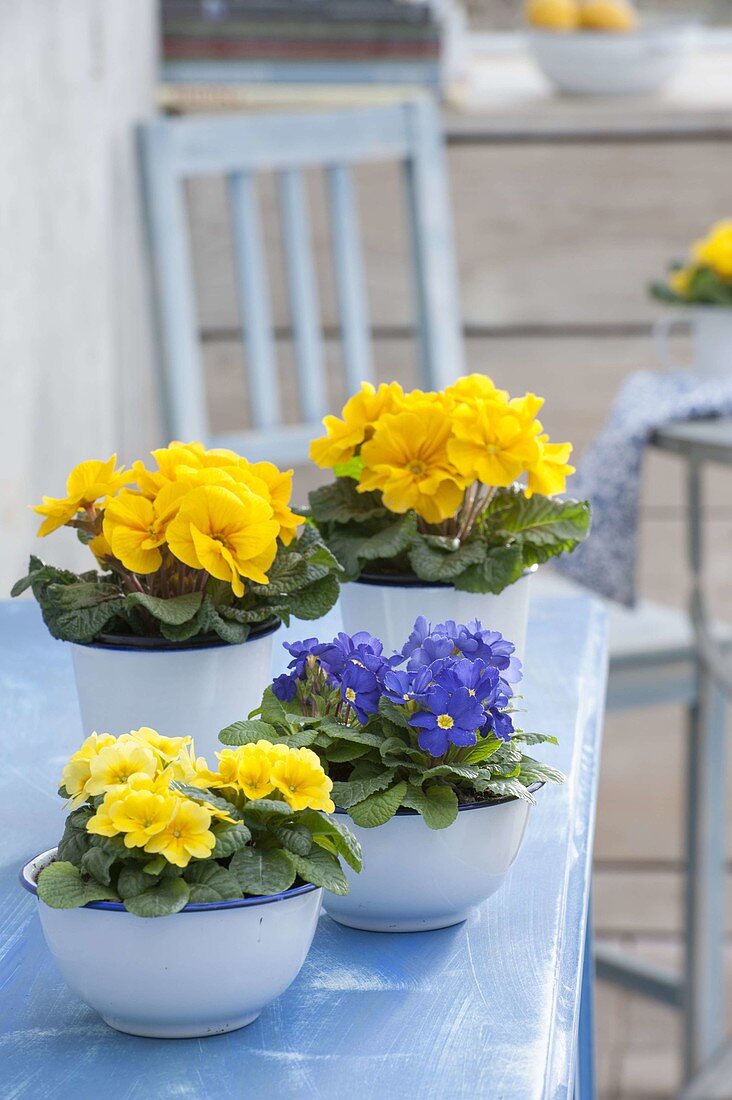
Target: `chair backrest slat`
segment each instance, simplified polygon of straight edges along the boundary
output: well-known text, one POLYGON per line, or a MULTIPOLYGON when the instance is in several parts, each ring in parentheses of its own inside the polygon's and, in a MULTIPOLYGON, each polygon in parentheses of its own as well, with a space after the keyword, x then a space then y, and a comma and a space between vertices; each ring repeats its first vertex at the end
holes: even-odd
POLYGON ((353 392, 362 380, 373 380, 372 348, 352 170, 357 164, 387 161, 402 163, 407 188, 420 349, 420 385, 438 387, 454 379, 464 369, 450 213, 439 117, 430 99, 382 107, 309 113, 158 119, 143 126, 141 147, 150 239, 155 269, 161 356, 162 397, 170 438, 214 440, 233 439, 252 457, 269 457, 285 463, 305 460, 308 440, 321 432, 318 423, 329 407, 304 170, 317 167, 326 171, 334 269, 342 336, 344 388, 353 392), (246 371, 251 426, 241 432, 211 433, 196 313, 184 184, 189 179, 212 174, 228 176, 240 316, 247 346, 246 371), (264 171, 276 172, 300 401, 300 423, 283 424, 266 253, 258 207, 255 175, 264 171))
POLYGON ((412 145, 413 155, 404 162, 411 224, 411 237, 422 368, 425 384, 437 388, 444 387, 464 372, 464 353, 462 339, 457 276, 452 235, 449 198, 441 136, 434 123, 433 108, 428 103, 411 104, 412 145))
POLYGON ((333 165, 327 169, 330 203, 329 207, 335 272, 341 328, 345 375, 348 393, 358 389, 362 381, 373 381, 373 370, 369 332, 368 310, 358 233, 358 218, 354 186, 350 170, 342 165, 333 165))
POLYGON ((169 439, 184 435, 189 439, 205 438, 208 428, 206 391, 197 330, 192 268, 182 178, 176 173, 170 147, 170 131, 153 125, 140 131, 146 201, 147 228, 154 261, 154 276, 158 306, 159 373, 162 402, 162 417, 169 439))
POLYGON ((248 359, 248 387, 252 425, 256 428, 266 428, 278 425, 281 421, 281 403, 270 311, 268 273, 260 228, 255 177, 249 172, 234 172, 229 179, 234 250, 239 294, 240 321, 245 333, 248 359))
POLYGON ((303 176, 299 169, 285 169, 279 173, 279 179, 283 232, 287 262, 288 285, 301 404, 305 420, 316 424, 327 410, 321 330, 318 311, 318 300, 316 280, 312 259, 308 210, 303 176))

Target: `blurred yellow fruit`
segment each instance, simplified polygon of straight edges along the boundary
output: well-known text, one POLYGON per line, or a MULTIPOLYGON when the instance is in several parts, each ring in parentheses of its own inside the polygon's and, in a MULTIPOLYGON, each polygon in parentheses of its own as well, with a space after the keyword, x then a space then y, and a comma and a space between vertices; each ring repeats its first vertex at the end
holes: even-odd
POLYGON ((581 27, 590 30, 617 32, 627 32, 635 29, 638 22, 637 13, 630 3, 625 0, 588 0, 581 6, 579 15, 581 27))
POLYGON ((579 26, 579 5, 577 0, 528 0, 525 12, 527 21, 534 26, 560 31, 573 31, 579 26))

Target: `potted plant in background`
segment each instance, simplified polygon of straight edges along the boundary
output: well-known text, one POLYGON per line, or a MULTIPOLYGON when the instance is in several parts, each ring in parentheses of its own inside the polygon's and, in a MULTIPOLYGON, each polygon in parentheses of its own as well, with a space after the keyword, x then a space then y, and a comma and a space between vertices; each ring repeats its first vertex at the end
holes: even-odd
POLYGON ((292 475, 264 462, 252 464, 229 450, 206 450, 200 443, 174 444, 153 452, 155 464, 151 470, 138 460, 129 471, 116 467, 116 459, 83 462, 70 473, 65 499, 46 498, 34 510, 44 517, 38 534, 43 537, 63 526, 73 528, 96 557, 99 568, 79 574, 57 568, 31 556, 29 574, 13 587, 13 596, 31 587, 52 635, 71 644, 83 729, 120 733, 149 721, 164 734, 183 732, 196 736, 204 749, 212 731, 254 708, 270 678, 273 635, 282 620, 319 618, 337 601, 339 566, 311 524, 296 534, 303 518, 289 509, 292 475))
POLYGON ((432 625, 420 617, 401 652, 387 658, 381 642, 365 632, 338 635, 331 643, 311 639, 286 646, 291 654, 290 671, 277 678, 265 694, 258 720, 236 723, 219 734, 226 745, 245 745, 263 735, 275 742, 308 746, 317 753, 334 783, 335 819, 351 826, 363 849, 364 871, 357 879, 347 872, 351 888, 347 897, 329 897, 323 902, 328 913, 342 924, 371 931, 415 931, 445 927, 465 920, 472 908, 498 890, 521 845, 535 791, 545 782, 562 781, 561 773, 525 754, 523 747, 556 739, 522 732, 514 726, 513 692, 522 674, 512 643, 477 622, 432 625))
POLYGON ((680 324, 690 326, 694 350, 691 367, 700 376, 708 378, 729 378, 732 374, 732 219, 719 222, 712 226, 705 237, 695 242, 685 263, 675 262, 671 267, 667 280, 651 283, 651 293, 657 300, 684 308, 683 312, 663 319, 655 326, 654 337, 661 363, 671 369, 681 366, 669 353, 668 340, 674 327, 680 324))
POLYGON ((321 534, 346 572, 340 599, 346 631, 365 629, 381 638, 388 650, 397 649, 419 613, 435 621, 479 619, 511 639, 523 657, 530 573, 534 566, 573 548, 588 535, 590 507, 584 502, 551 498, 564 491, 567 476, 574 471, 568 463, 572 445, 551 443, 537 415, 544 401, 532 394, 512 399, 485 375, 470 375, 439 393, 404 392, 396 382, 376 389, 367 383, 346 404, 341 418, 325 417, 326 436, 313 442, 310 453, 317 466, 333 470, 337 480, 310 493, 310 513, 321 534), (526 485, 516 483, 526 474, 526 485))
POLYGON ((174 1038, 217 1034, 247 1025, 296 978, 310 947, 319 915, 323 888, 344 893, 349 889, 338 858, 342 856, 356 872, 360 867, 360 845, 338 819, 329 817, 331 784, 313 751, 260 740, 239 749, 222 751, 215 772, 196 753, 190 737, 163 737, 147 727, 117 737, 91 735, 64 767, 60 794, 72 800, 59 848, 42 853, 22 868, 21 885, 38 896, 43 934, 67 984, 114 1028, 137 1035, 174 1038))

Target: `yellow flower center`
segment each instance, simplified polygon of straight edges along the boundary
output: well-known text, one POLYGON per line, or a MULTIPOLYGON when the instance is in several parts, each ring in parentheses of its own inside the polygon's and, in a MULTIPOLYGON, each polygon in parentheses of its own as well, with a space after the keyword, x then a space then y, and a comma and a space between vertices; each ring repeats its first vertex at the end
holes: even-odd
POLYGON ((454 721, 452 717, 445 713, 438 716, 437 721, 438 726, 442 729, 450 729, 454 726, 454 721))
POLYGON ((476 689, 468 689, 468 691, 469 695, 474 697, 476 693, 475 690, 476 689))
POLYGON ((425 472, 425 464, 420 460, 415 460, 410 463, 408 468, 410 473, 414 474, 416 476, 422 476, 425 472))
POLYGON ((351 688, 346 688, 345 696, 348 702, 354 702, 356 698, 355 690, 351 688))

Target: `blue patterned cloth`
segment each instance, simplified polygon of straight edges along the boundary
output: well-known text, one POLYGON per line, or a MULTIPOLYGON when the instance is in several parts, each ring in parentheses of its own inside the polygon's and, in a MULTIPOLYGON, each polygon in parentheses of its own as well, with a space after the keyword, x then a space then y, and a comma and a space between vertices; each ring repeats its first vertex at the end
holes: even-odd
POLYGON ((573 497, 590 500, 592 507, 592 531, 587 541, 557 562, 557 569, 573 580, 612 600, 632 607, 635 601, 639 500, 642 466, 645 449, 653 432, 673 422, 728 415, 732 415, 732 380, 705 380, 686 371, 663 372, 640 372, 629 376, 622 385, 606 424, 583 456, 576 474, 570 481, 570 492, 573 497))

